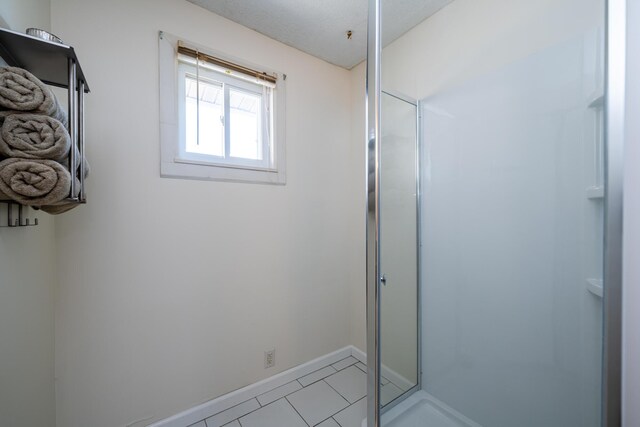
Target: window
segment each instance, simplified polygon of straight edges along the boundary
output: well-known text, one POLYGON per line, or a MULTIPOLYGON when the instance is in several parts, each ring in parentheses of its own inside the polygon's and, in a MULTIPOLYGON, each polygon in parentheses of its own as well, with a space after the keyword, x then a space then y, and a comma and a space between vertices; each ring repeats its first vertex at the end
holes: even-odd
POLYGON ((161 33, 160 47, 161 156, 161 176, 202 179, 259 182, 284 184, 284 81, 287 77, 282 74, 254 71, 258 68, 245 65, 208 52, 204 53, 193 45, 181 42, 165 33, 161 33))

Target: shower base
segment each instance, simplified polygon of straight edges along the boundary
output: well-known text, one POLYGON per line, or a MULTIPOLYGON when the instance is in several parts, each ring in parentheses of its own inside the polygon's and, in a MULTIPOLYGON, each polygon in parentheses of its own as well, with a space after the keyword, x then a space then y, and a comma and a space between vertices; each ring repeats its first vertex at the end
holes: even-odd
MULTIPOLYGON (((439 401, 424 391, 420 390, 384 414, 382 415, 381 424, 384 427, 483 427, 439 401)), ((366 419, 362 422, 362 427, 366 427, 366 419)))

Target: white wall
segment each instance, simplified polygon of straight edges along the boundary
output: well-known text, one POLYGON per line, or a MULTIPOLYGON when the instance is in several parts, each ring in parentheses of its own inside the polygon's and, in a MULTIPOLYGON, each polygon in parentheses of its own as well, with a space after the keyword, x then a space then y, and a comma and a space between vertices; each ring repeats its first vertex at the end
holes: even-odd
MULTIPOLYGON (((47 214, 29 212, 29 218, 39 218, 39 225, 35 227, 12 229, 0 228, 0 425, 10 427, 55 426, 54 375, 54 315, 55 263, 54 222, 47 214)), ((0 218, 6 221, 6 207, 0 204, 0 218)))
POLYGON ((366 353, 366 235, 366 228, 365 224, 366 216, 366 176, 365 167, 366 143, 365 133, 366 129, 365 120, 365 61, 355 67, 350 71, 351 101, 351 136, 350 151, 352 162, 350 181, 354 197, 360 209, 350 216, 350 228, 355 234, 352 244, 352 253, 354 257, 349 283, 350 307, 350 343, 366 353))
POLYGON ((93 173, 88 181, 88 204, 58 218, 59 286, 56 302, 56 357, 58 426, 105 427, 146 424, 350 344, 350 287, 359 230, 352 230, 351 221, 363 208, 351 184, 354 166, 349 150, 351 118, 349 72, 297 51, 181 0, 52 1, 52 30, 75 47, 92 91, 87 100, 87 145, 93 173), (168 179, 159 178, 158 69, 158 33, 159 29, 287 74, 287 185, 279 186, 168 179), (263 369, 263 351, 276 347, 276 369, 263 369))
POLYGON ((517 0, 512 1, 496 0, 456 0, 385 48, 382 60, 383 87, 420 99, 511 62, 547 46, 569 39, 592 24, 594 15, 602 13, 602 1, 581 1, 577 0, 557 2, 550 0, 535 1, 517 0), (540 25, 544 25, 545 31, 540 31, 540 25))
MULTIPOLYGON (((0 228, 0 425, 10 427, 55 426, 54 367, 54 293, 56 277, 55 261, 54 224, 53 218, 48 215, 27 210, 29 218, 38 217, 40 226, 16 229, 0 228)), ((15 0, 0 3, 0 23, 7 24, 10 29, 21 31, 28 27, 49 28, 49 0, 15 0)), ((0 218, 6 221, 6 205, 0 205, 0 218)))
POLYGON ((33 27, 48 30, 50 27, 50 0, 3 0, 0 4, 0 16, 8 25, 12 31, 23 32, 28 28, 33 27))
POLYGON ((587 107, 593 88, 589 62, 582 57, 586 46, 580 39, 545 50, 455 89, 425 99, 423 116, 424 144, 423 262, 424 272, 424 384, 428 391, 483 425, 558 426, 594 426, 599 424, 600 378, 602 339, 602 299, 586 291, 587 278, 601 278, 603 199, 587 200, 586 189, 594 184, 592 127, 595 116, 587 107), (502 411, 494 411, 495 401, 508 403, 502 411))

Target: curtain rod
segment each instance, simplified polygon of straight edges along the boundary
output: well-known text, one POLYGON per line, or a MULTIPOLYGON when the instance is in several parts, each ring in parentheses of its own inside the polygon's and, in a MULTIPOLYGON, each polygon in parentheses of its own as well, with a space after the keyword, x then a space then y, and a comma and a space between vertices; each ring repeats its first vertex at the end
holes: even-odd
POLYGON ((187 56, 194 58, 198 60, 202 60, 227 69, 233 71, 252 76, 254 76, 258 79, 267 81, 276 85, 277 79, 275 76, 246 67, 200 52, 198 50, 185 46, 182 42, 178 42, 178 52, 187 56))

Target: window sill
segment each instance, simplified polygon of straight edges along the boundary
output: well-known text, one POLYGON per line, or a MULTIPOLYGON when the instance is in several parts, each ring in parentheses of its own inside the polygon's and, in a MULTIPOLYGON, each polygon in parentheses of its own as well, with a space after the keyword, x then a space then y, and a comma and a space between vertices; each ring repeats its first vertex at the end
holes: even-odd
POLYGON ((243 167, 235 165, 223 165, 192 160, 175 158, 174 162, 161 162, 161 176, 167 178, 172 178, 202 180, 236 182, 267 184, 282 185, 286 184, 285 172, 272 169, 262 169, 254 167, 243 167))
POLYGON ((258 166, 237 164, 212 162, 201 160, 177 157, 173 159, 175 163, 181 163, 185 164, 198 165, 221 168, 248 170, 265 172, 278 173, 277 169, 258 166))

